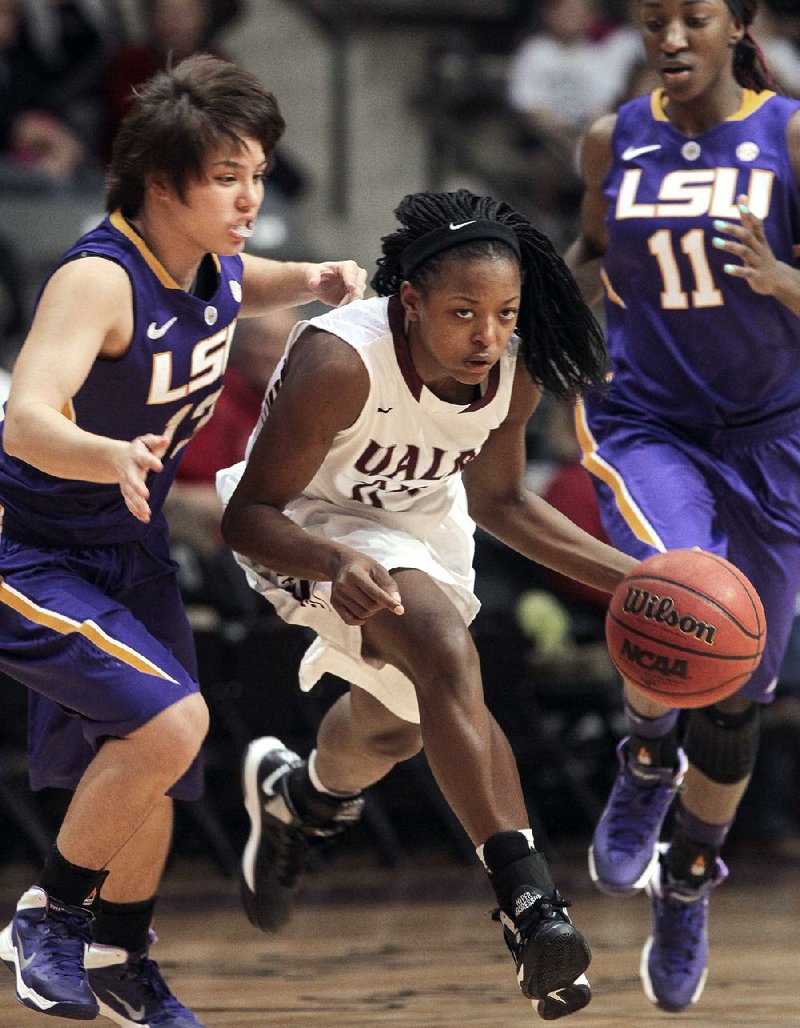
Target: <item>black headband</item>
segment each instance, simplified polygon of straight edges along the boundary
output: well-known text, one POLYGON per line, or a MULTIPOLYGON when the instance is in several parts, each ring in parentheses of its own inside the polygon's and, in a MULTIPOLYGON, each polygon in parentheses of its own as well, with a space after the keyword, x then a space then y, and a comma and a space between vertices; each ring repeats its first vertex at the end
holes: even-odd
POLYGON ((405 278, 422 263, 440 252, 455 246, 478 240, 498 240, 510 247, 518 259, 522 258, 519 242, 513 229, 499 222, 483 219, 474 219, 458 222, 453 222, 424 234, 409 244, 401 256, 401 267, 405 278))

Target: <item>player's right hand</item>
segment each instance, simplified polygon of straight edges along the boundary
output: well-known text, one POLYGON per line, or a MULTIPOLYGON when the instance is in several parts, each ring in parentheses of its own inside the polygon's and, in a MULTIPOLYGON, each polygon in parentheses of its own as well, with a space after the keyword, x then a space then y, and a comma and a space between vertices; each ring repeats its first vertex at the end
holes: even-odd
POLYGON ((331 601, 334 608, 347 625, 362 626, 369 617, 387 609, 400 616, 404 612, 398 587, 391 575, 379 564, 365 555, 359 553, 344 561, 332 581, 331 601))
POLYGON ((125 504, 133 516, 144 523, 150 523, 151 511, 148 501, 149 493, 146 483, 147 475, 151 472, 159 472, 164 468, 161 459, 169 444, 168 437, 152 434, 145 434, 124 445, 115 461, 119 485, 125 504))

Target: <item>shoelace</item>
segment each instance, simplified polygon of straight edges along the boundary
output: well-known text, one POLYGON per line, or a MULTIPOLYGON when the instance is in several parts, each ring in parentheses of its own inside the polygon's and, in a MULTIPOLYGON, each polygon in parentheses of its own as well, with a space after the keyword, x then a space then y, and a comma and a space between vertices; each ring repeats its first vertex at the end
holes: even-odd
POLYGON ((38 927, 37 936, 41 941, 38 946, 39 955, 44 958, 47 964, 62 977, 80 979, 84 976, 82 972, 84 947, 92 942, 91 917, 73 913, 49 911, 42 919, 38 927), (76 971, 76 961, 80 969, 76 971))
POLYGON ((643 787, 630 780, 631 772, 627 771, 624 786, 614 791, 611 802, 609 834, 622 849, 629 853, 636 852, 653 827, 649 814, 657 802, 661 802, 664 790, 670 788, 657 783, 643 787))
MULTIPOLYGON (((557 890, 551 895, 541 895, 534 902, 515 923, 523 943, 532 930, 542 921, 551 919, 555 916, 559 915, 563 916, 565 910, 572 905, 570 901, 563 898, 557 890)), ((502 923, 501 911, 499 907, 491 912, 492 920, 502 923)), ((504 926, 505 931, 510 934, 509 930, 504 926)))
POLYGON ((276 874, 281 883, 288 888, 293 887, 299 876, 305 869, 313 843, 313 837, 301 827, 288 827, 274 841, 276 846, 275 859, 276 874))
MULTIPOLYGON (((320 850, 327 841, 344 832, 360 818, 364 800, 359 798, 341 804, 335 815, 332 819, 317 824, 298 821, 294 824, 282 825, 282 830, 272 836, 275 849, 275 862, 277 877, 287 888, 292 888, 300 875, 307 867, 312 850, 320 850)), ((279 788, 284 792, 284 800, 291 811, 294 807, 288 795, 285 777, 279 783, 279 788)), ((270 817, 268 803, 265 812, 270 817)))
POLYGON ((682 973, 691 972, 695 954, 701 943, 705 918, 704 904, 702 900, 687 903, 672 898, 667 894, 660 900, 659 923, 660 950, 662 957, 661 963, 665 964, 671 972, 677 970, 682 973))
POLYGON ((148 1006, 153 1002, 172 1001, 179 1006, 163 978, 158 965, 155 961, 145 956, 132 956, 129 960, 122 964, 114 976, 118 981, 126 983, 135 983, 137 991, 145 993, 140 997, 148 1006))

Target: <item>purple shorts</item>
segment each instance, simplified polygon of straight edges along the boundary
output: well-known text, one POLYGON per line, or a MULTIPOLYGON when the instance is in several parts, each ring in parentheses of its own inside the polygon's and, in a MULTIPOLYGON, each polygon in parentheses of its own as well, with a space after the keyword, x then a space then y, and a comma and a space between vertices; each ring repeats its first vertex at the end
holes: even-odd
POLYGON ((761 425, 705 431, 679 429, 625 407, 589 400, 577 410, 577 428, 585 466, 593 474, 604 528, 615 547, 642 559, 655 552, 695 546, 728 559, 749 577, 763 601, 767 625, 766 648, 760 665, 741 693, 759 703, 771 702, 795 614, 796 598, 800 589, 800 412, 794 412, 761 425))
MULTIPOLYGON (((170 558, 166 538, 86 548, 40 548, 0 536, 0 669, 29 689, 28 750, 31 788, 52 787, 74 789, 104 739, 125 737, 180 699, 199 691, 194 642, 176 581, 176 566, 170 558)), ((202 794, 204 780, 200 756, 168 793, 179 799, 193 799, 202 794)))

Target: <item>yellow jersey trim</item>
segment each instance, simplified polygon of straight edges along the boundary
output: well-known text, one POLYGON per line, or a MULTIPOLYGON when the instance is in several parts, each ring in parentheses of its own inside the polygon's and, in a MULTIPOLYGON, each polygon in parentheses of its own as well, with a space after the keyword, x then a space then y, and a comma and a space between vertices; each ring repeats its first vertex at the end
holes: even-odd
MULTIPOLYGON (((131 226, 119 210, 115 210, 110 216, 110 222, 116 229, 134 244, 147 264, 164 287, 172 289, 182 289, 149 248, 144 240, 131 226)), ((221 265, 217 254, 211 254, 218 276, 221 270, 221 265)))
MULTIPOLYGON (((774 91, 766 90, 759 92, 744 88, 741 104, 737 111, 724 121, 740 121, 745 119, 760 108, 770 99, 776 95, 774 91)), ((669 121, 665 110, 668 98, 663 88, 659 87, 652 92, 650 97, 651 111, 653 118, 657 121, 665 122, 669 121)))
POLYGON ((582 464, 589 472, 609 486, 615 496, 618 509, 633 533, 639 540, 663 552, 666 548, 654 528, 649 523, 630 495, 624 481, 617 471, 599 455, 597 444, 588 426, 583 401, 578 401, 575 408, 575 422, 577 437, 582 453, 582 464))
POLYGON ((624 309, 626 309, 626 304, 613 287, 604 268, 600 268, 600 274, 601 280, 609 300, 624 309))

